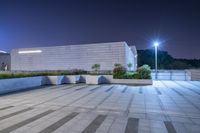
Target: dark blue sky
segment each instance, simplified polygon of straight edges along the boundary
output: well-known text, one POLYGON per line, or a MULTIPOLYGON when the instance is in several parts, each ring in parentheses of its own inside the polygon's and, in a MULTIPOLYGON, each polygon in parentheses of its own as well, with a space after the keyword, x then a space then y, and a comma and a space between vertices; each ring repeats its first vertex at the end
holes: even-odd
POLYGON ((131 45, 136 45, 138 49, 152 48, 152 41, 157 39, 162 43, 160 49, 163 50, 167 50, 172 56, 180 58, 200 58, 200 3, 196 0, 156 0, 136 0, 138 1, 130 0, 123 0, 119 1, 115 0, 70 0, 0 0, 0 49, 8 51, 14 48, 61 45, 87 43, 100 42, 125 41, 131 45))

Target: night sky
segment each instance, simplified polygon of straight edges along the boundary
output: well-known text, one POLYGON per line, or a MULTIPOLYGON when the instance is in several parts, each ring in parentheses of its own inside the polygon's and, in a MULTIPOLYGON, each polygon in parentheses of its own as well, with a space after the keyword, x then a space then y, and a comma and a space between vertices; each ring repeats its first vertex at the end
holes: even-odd
POLYGON ((124 0, 119 1, 115 0, 90 0, 92 1, 84 0, 23 0, 0 0, 0 50, 9 51, 14 48, 45 46, 65 45, 70 44, 79 44, 101 42, 126 41, 130 45, 135 45, 139 49, 153 48, 152 44, 155 39, 161 42, 159 49, 168 51, 173 57, 182 58, 200 58, 200 3, 196 0, 190 0, 186 1, 184 0, 139 0, 135 1, 133 0, 128 1, 124 0))

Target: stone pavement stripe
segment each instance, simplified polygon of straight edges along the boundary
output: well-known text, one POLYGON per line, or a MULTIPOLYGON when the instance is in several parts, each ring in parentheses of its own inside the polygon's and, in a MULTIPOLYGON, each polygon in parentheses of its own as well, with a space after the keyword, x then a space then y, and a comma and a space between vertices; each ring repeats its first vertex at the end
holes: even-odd
MULTIPOLYGON (((195 81, 190 82, 192 81, 186 83, 189 83, 199 88, 200 86, 195 83, 193 82, 195 81)), ((197 80, 197 82, 198 82, 198 81, 197 80)))
POLYGON ((142 94, 143 93, 143 89, 140 87, 139 89, 139 93, 142 94))
POLYGON ((87 86, 84 86, 75 90, 76 91, 78 91, 86 88, 90 85, 85 85, 87 86))
POLYGON ((183 98, 189 103, 195 107, 196 109, 200 111, 200 107, 192 102, 191 100, 184 96, 184 95, 173 88, 169 88, 171 89, 178 94, 179 92, 183 98))
POLYGON ((168 132, 169 133, 177 133, 174 127, 171 122, 167 121, 164 121, 165 126, 168 132))
POLYGON ((122 91, 121 93, 125 93, 128 88, 129 87, 125 87, 122 91))
POLYGON ((162 94, 158 88, 156 86, 155 89, 158 95, 162 95, 162 94))
POLYGON ((50 133, 54 131, 69 121, 79 114, 80 113, 74 112, 70 114, 61 119, 48 127, 38 133, 50 133))
POLYGON ((137 118, 130 118, 129 117, 128 122, 126 126, 125 133, 138 133, 139 123, 139 119, 137 118))
POLYGON ((7 115, 0 117, 0 121, 1 120, 14 116, 19 114, 33 109, 34 108, 28 108, 21 110, 7 115))
POLYGON ((99 115, 90 123, 92 124, 88 125, 89 126, 85 128, 83 132, 82 130, 82 133, 95 133, 97 129, 98 129, 105 119, 106 119, 107 115, 99 115))
MULTIPOLYGON (((63 90, 71 89, 71 88, 79 86, 79 85, 71 85, 62 89, 63 90)), ((82 85, 80 85, 80 86, 81 86, 82 85)))
POLYGON ((169 88, 172 90, 180 96, 183 96, 183 94, 173 88, 169 88))
POLYGON ((112 90, 115 86, 113 86, 111 87, 104 92, 108 92, 112 90))
POLYGON ((5 110, 13 107, 15 106, 9 106, 1 108, 0 109, 1 110, 5 110))
POLYGON ((32 122, 45 116, 55 111, 53 110, 50 110, 46 111, 33 117, 18 123, 6 128, 2 130, 0 130, 0 133, 8 133, 13 131, 23 126, 32 122))
POLYGON ((90 90, 90 91, 94 91, 102 87, 103 86, 99 86, 97 87, 96 87, 90 90))
POLYGON ((185 86, 181 84, 176 81, 173 82, 180 86, 184 88, 188 89, 193 92, 199 95, 200 95, 200 92, 197 91, 191 88, 187 87, 185 87, 185 86))

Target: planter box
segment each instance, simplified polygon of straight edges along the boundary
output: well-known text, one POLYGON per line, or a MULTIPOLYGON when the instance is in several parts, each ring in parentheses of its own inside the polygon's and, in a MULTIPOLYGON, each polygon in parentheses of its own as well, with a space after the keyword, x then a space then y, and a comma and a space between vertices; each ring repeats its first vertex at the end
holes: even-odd
POLYGON ((42 81, 42 85, 58 85, 66 83, 65 82, 65 76, 47 76, 43 77, 42 81))
POLYGON ((104 77, 100 75, 84 75, 83 78, 85 78, 86 82, 86 84, 100 84, 105 83, 103 82, 104 80, 103 81, 104 77))
POLYGON ((81 83, 83 82, 82 77, 83 76, 77 75, 69 75, 65 76, 48 76, 44 77, 42 82, 44 86, 45 85, 56 85, 67 84, 74 83, 72 84, 81 83))
POLYGON ((85 80, 82 79, 84 78, 80 75, 66 75, 68 76, 64 76, 63 82, 66 83, 74 83, 72 84, 81 83, 85 83, 85 80))
POLYGON ((92 76, 88 75, 88 78, 86 78, 86 83, 93 84, 91 83, 98 84, 96 83, 100 84, 104 83, 105 84, 120 84, 135 85, 152 85, 153 83, 153 81, 149 79, 113 79, 113 76, 111 75, 103 75, 99 77, 100 76, 96 76, 96 79, 94 74, 94 76, 92 76))
POLYGON ((31 77, 21 78, 5 79, 1 79, 0 82, 0 94, 16 91, 28 89, 35 87, 41 86, 42 85, 41 80, 42 82, 42 77, 38 76, 39 77, 31 77))
POLYGON ((135 85, 152 85, 153 84, 152 80, 146 79, 113 79, 112 83, 115 84, 120 84, 135 85))

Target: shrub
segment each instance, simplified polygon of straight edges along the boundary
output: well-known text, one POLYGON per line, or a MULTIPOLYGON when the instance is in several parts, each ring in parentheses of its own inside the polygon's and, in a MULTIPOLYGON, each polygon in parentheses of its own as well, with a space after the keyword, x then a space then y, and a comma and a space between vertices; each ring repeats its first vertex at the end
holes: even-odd
POLYGON ((90 71, 86 74, 93 75, 112 75, 112 71, 108 70, 102 70, 98 71, 98 73, 93 71, 90 71))
POLYGON ((87 74, 87 71, 82 70, 78 69, 75 69, 71 70, 66 70, 50 71, 44 71, 28 72, 16 72, 10 73, 12 72, 6 73, 0 73, 0 79, 16 78, 30 77, 39 76, 52 76, 67 75, 74 75, 83 74, 87 74))
POLYGON ((144 65, 142 66, 137 69, 137 74, 138 72, 137 78, 142 79, 151 79, 151 70, 149 66, 148 65, 144 65))
POLYGON ((115 67, 113 71, 113 78, 120 79, 124 78, 124 77, 126 73, 126 68, 122 66, 117 66, 119 67, 115 67))

